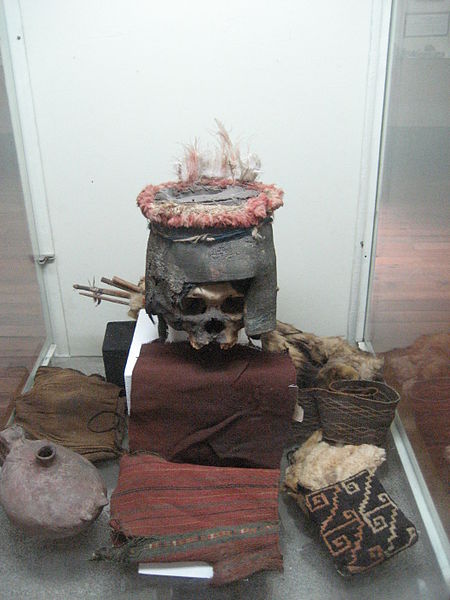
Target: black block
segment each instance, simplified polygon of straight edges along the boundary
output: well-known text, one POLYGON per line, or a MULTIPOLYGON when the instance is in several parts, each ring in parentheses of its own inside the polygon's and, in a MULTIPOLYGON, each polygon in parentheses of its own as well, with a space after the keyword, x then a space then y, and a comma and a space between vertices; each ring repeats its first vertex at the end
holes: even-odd
POLYGON ((120 321, 118 322, 109 322, 107 325, 102 348, 102 352, 106 378, 108 382, 113 383, 121 387, 125 387, 124 380, 124 371, 135 328, 137 322, 133 321, 120 321))

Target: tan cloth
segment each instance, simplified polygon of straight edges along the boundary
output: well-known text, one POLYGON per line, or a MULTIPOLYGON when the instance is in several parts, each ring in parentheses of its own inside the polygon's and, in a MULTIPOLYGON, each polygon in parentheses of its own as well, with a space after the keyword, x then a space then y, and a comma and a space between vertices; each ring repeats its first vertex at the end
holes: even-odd
POLYGON ((24 428, 29 436, 36 439, 47 439, 79 453, 92 461, 118 457, 121 453, 121 445, 125 427, 125 399, 120 396, 121 388, 113 384, 105 382, 101 375, 86 375, 76 370, 53 367, 40 367, 36 374, 33 388, 16 400, 16 413, 15 422, 24 428))

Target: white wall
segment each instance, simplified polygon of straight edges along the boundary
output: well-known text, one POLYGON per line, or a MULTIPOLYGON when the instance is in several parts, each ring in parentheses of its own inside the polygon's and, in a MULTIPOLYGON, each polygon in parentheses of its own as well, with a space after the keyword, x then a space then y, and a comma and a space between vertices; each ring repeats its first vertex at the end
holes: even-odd
POLYGON ((98 309, 72 291, 72 283, 115 274, 136 281, 144 271, 147 224, 134 204, 137 194, 146 184, 163 182, 173 177, 172 164, 182 145, 198 136, 207 143, 217 116, 260 155, 263 163, 263 181, 276 183, 285 190, 285 207, 277 212, 274 226, 279 269, 279 317, 305 330, 326 335, 345 335, 347 331, 361 167, 373 6, 370 0, 324 0, 312 3, 307 0, 231 0, 221 3, 203 0, 152 2, 145 0, 20 0, 25 45, 56 257, 56 263, 71 354, 99 354, 107 321, 126 319, 126 308, 103 303, 98 309))

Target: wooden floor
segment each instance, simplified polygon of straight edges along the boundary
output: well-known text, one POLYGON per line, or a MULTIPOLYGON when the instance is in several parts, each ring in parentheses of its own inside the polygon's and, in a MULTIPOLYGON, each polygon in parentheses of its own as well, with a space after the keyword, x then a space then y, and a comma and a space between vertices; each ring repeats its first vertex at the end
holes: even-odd
MULTIPOLYGON (((425 189, 423 179, 419 179, 410 171, 398 177, 386 200, 382 198, 379 215, 377 244, 368 335, 376 352, 409 347, 424 334, 424 343, 435 334, 450 333, 450 206, 448 198, 448 179, 446 174, 429 182, 429 186, 425 189)), ((433 373, 433 352, 430 348, 428 365, 431 369, 418 375, 414 359, 410 364, 410 372, 402 372, 398 386, 407 385, 398 410, 428 486, 445 525, 450 534, 448 491, 450 447, 449 429, 450 395, 445 393, 446 386, 436 387, 436 377, 450 378, 450 358, 445 366, 440 362, 438 371, 433 373), (421 396, 410 393, 416 377, 420 378, 421 396)))
POLYGON ((380 210, 371 313, 371 338, 374 348, 378 351, 385 351, 399 346, 404 347, 410 345, 419 335, 444 332, 450 330, 450 255, 449 214, 447 208, 441 211, 426 204, 409 211, 402 205, 385 206, 380 210))
MULTIPOLYGON (((17 223, 11 223, 5 207, 6 203, 2 197, 0 229, 1 247, 6 237, 11 241, 7 251, 9 256, 0 255, 0 418, 0 428, 6 423, 11 413, 14 398, 22 389, 38 357, 45 340, 45 332, 38 286, 33 263, 29 260, 29 256, 23 254, 25 232, 20 232, 21 236, 14 236, 18 231, 17 223), (17 248, 17 254, 13 256, 13 247, 17 248)), ((17 217, 17 210, 12 213, 17 217)))
MULTIPOLYGON (((7 421, 11 412, 14 398, 22 389, 38 357, 46 337, 36 270, 28 229, 23 197, 21 188, 13 138, 9 123, 1 122, 0 127, 0 172, 2 176, 0 183, 0 429, 7 421)), ((2 73, 0 71, 0 102, 6 102, 2 73)), ((1 112, 2 122, 6 115, 1 112)))

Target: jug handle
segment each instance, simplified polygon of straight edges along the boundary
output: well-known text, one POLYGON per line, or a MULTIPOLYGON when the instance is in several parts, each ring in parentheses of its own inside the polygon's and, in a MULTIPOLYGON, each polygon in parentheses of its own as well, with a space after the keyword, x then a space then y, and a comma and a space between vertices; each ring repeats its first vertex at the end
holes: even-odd
POLYGON ((25 441, 25 434, 23 428, 18 425, 14 425, 0 432, 0 466, 3 465, 4 461, 6 457, 9 453, 14 445, 25 441))

